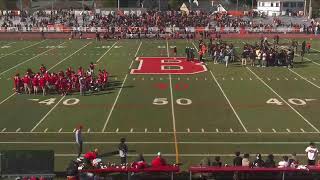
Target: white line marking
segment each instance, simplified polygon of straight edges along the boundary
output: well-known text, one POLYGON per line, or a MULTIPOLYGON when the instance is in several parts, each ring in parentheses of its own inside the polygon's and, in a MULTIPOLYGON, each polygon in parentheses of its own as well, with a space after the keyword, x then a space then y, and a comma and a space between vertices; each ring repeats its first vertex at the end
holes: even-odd
POLYGON ((43 40, 43 41, 38 42, 23 48, 17 50, 12 52, 0 57, 0 59, 7 56, 15 53, 28 48, 34 46, 43 42, 47 40, 43 40))
POLYGON ((300 127, 301 132, 305 132, 305 130, 301 128, 300 127))
POLYGON ((247 132, 248 132, 242 121, 237 113, 234 108, 229 99, 226 95, 224 91, 216 79, 216 78, 210 69, 210 74, 211 74, 215 82, 218 86, 223 95, 227 101, 232 110, 237 118, 240 124, 246 133, 247 132))
POLYGON ((274 129, 271 130, 275 133, 276 133, 276 130, 274 129))
POLYGON ((60 132, 58 133, 62 132, 62 129, 64 128, 60 128, 58 132, 60 132))
POLYGON ((297 114, 310 126, 317 132, 320 132, 316 127, 312 124, 302 115, 294 108, 283 98, 272 88, 261 79, 257 74, 253 72, 250 68, 246 67, 251 73, 257 77, 260 81, 261 82, 267 87, 276 95, 286 104, 297 114))
POLYGON ((216 131, 218 134, 219 131, 216 127, 216 131))
POLYGON ((6 130, 6 128, 3 128, 1 132, 5 132, 6 130))
POLYGON ((56 67, 58 65, 66 60, 71 57, 75 54, 83 49, 92 43, 93 42, 90 42, 86 44, 79 49, 74 52, 65 58, 60 61, 49 69, 47 70, 49 71, 56 67))
POLYGON ((133 128, 131 128, 130 130, 131 134, 133 132, 133 128))
POLYGON ((115 132, 119 132, 119 128, 117 128, 115 132))
POLYGON ((12 94, 2 101, 0 102, 0 106, 2 104, 15 95, 17 93, 14 93, 12 94))
POLYGON ((258 131, 261 133, 262 132, 260 128, 258 128, 258 131))
POLYGON ((159 128, 159 132, 162 132, 162 130, 163 129, 159 128))
POLYGON ((74 134, 76 132, 76 128, 74 128, 73 131, 74 134))
POLYGON ((234 132, 232 128, 230 128, 230 132, 233 133, 234 132))
POLYGON ((59 104, 65 97, 64 95, 55 105, 51 108, 45 116, 43 116, 43 118, 32 128, 30 132, 33 132, 46 118, 59 104))
POLYGON ((144 132, 147 133, 147 129, 146 127, 144 132))
MULTIPOLYGON (((0 75, 2 75, 11 70, 14 69, 19 66, 32 60, 42 55, 47 52, 56 49, 54 48, 50 49, 49 49, 32 57, 14 66, 0 73, 0 75)), ((59 45, 65 44, 63 43, 59 45)))
MULTIPOLYGON (((223 95, 227 101, 229 105, 234 113, 238 120, 245 132, 248 132, 242 121, 235 110, 229 99, 226 95, 223 89, 222 88, 214 75, 210 69, 210 73, 213 78, 215 82, 218 86, 223 95)), ((199 50, 198 49, 195 45, 193 41, 192 43, 195 48, 195 49, 199 50)))
POLYGON ((46 132, 48 131, 48 128, 47 128, 43 131, 46 132))
POLYGON ((203 133, 206 131, 202 128, 201 131, 203 133))
POLYGON ((18 132, 22 129, 20 128, 19 128, 15 131, 18 132))
MULTIPOLYGON (((241 131, 231 133, 230 131, 220 132, 220 131, 216 129, 216 131, 205 131, 207 132, 194 131, 189 133, 185 131, 179 131, 175 132, 177 134, 276 134, 280 135, 287 134, 305 134, 303 135, 312 134, 320 134, 320 132, 310 131, 312 132, 303 132, 297 131, 289 133, 287 131, 283 132, 278 132, 275 130, 271 132, 260 132, 262 133, 255 131, 251 132, 247 132, 241 131)), ((138 132, 140 131, 132 132, 124 132, 126 131, 120 132, 110 131, 106 131, 104 132, 90 132, 90 134, 173 134, 175 133, 174 132, 166 131, 162 131, 161 133, 157 131, 151 132, 153 131, 143 132, 144 131, 138 132)), ((30 134, 34 135, 43 134, 58 134, 56 135, 63 134, 71 134, 75 133, 71 131, 59 132, 45 132, 47 133, 41 132, 22 132, 16 133, 15 131, 9 132, 11 131, 1 132, 0 130, 0 134, 30 134)), ((85 134, 88 133, 84 131, 83 133, 85 134)))
POLYGON ((111 50, 118 42, 119 41, 116 41, 103 55, 95 62, 98 62, 111 50))
POLYGON ((118 93, 112 107, 109 113, 105 123, 101 132, 104 132, 106 128, 111 116, 116 104, 121 93, 125 83, 128 76, 128 74, 126 74, 126 75, 123 82, 122 83, 119 91, 118 92, 118 93))
MULTIPOLYGON (((135 55, 135 59, 137 56, 139 51, 142 44, 142 41, 141 41, 138 47, 138 49, 135 55)), ((130 69, 131 69, 133 64, 134 60, 132 60, 130 65, 129 68, 130 69)))
POLYGON ((288 69, 288 70, 298 76, 306 81, 316 87, 320 89, 320 86, 319 86, 314 83, 310 81, 306 78, 302 76, 293 70, 292 69, 288 69))
MULTIPOLYGON (((252 144, 255 145, 257 144, 266 145, 278 144, 283 145, 292 145, 298 144, 307 145, 308 143, 309 142, 301 141, 251 141, 241 141, 243 142, 237 141, 187 141, 180 141, 179 144, 203 144, 232 145, 248 145, 252 144)), ((67 144, 74 145, 74 142, 70 141, 1 141, 0 144, 67 144)), ((130 142, 125 142, 128 144, 175 144, 175 142, 167 141, 134 141, 130 142)), ((92 141, 88 142, 82 142, 85 144, 119 144, 119 142, 115 141, 92 141)), ((320 142, 315 142, 316 144, 320 143, 320 142)), ((23 133, 18 133, 21 134, 23 133)))
POLYGON ((88 128, 87 130, 88 134, 90 132, 90 128, 88 128))
POLYGON ((291 132, 290 129, 287 128, 287 130, 286 128, 287 132, 291 133, 289 132, 291 132))

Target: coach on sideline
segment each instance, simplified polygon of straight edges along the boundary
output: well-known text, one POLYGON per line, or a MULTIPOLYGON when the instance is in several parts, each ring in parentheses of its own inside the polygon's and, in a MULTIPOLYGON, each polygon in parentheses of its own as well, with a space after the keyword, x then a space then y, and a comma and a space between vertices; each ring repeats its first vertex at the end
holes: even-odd
POLYGON ((82 127, 83 129, 82 125, 79 125, 79 126, 76 131, 75 134, 75 139, 77 144, 78 150, 78 156, 79 158, 82 152, 83 141, 82 136, 82 127))

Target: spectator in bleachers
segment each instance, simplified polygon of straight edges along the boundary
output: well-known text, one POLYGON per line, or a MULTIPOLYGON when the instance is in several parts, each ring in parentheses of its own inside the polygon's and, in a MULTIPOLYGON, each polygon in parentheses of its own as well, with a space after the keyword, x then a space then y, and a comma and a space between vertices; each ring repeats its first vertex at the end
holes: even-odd
POLYGON ((92 151, 90 151, 86 153, 85 152, 84 159, 85 164, 90 165, 92 165, 92 161, 97 158, 98 153, 98 149, 96 148, 92 151))
POLYGON ((244 155, 242 161, 242 166, 244 166, 249 167, 251 163, 249 159, 249 154, 247 153, 245 154, 244 155))
POLYGON ((292 154, 288 161, 289 165, 289 167, 295 168, 299 165, 299 161, 297 160, 296 153, 292 153, 292 154))
POLYGON ((308 147, 307 147, 305 151, 307 154, 308 161, 308 165, 315 165, 316 159, 317 156, 319 151, 318 150, 315 145, 315 143, 311 142, 308 147))
POLYGON ((236 153, 235 151, 235 156, 236 156, 233 160, 233 166, 242 166, 242 160, 243 160, 241 156, 240 158, 240 153, 238 150, 236 153))
POLYGON ((253 167, 264 167, 264 163, 265 164, 263 160, 262 159, 261 154, 257 154, 256 157, 256 159, 253 163, 253 167))
POLYGON ((151 163, 152 167, 159 167, 167 165, 166 160, 162 157, 161 152, 158 152, 156 157, 153 159, 151 163))
POLYGON ((289 167, 289 161, 287 160, 289 160, 288 156, 283 156, 283 160, 281 160, 278 164, 278 168, 284 168, 289 167))
POLYGON ((268 168, 275 168, 276 166, 276 161, 275 163, 273 154, 269 154, 265 162, 264 166, 268 168))
POLYGON ((132 163, 132 167, 139 169, 142 169, 147 167, 147 164, 142 154, 139 154, 137 160, 132 163))
POLYGON ((222 166, 222 164, 220 156, 216 156, 215 159, 211 164, 211 166, 223 167, 222 166))

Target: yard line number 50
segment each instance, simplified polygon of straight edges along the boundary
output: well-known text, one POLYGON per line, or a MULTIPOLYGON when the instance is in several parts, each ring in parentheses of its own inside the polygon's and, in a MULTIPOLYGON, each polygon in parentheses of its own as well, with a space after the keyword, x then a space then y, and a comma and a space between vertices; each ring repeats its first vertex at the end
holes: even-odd
MULTIPOLYGON (((176 102, 178 105, 182 105, 184 106, 192 104, 192 100, 185 98, 180 98, 176 100, 176 102)), ((169 103, 167 102, 169 102, 167 98, 156 98, 153 100, 153 104, 156 105, 165 105, 169 103)))

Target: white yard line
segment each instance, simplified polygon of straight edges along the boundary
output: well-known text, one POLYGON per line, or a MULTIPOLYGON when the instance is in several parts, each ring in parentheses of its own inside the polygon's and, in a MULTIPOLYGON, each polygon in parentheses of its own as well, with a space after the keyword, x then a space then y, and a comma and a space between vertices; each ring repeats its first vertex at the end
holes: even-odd
POLYGON ((46 118, 59 104, 65 97, 64 95, 52 108, 48 111, 49 112, 44 115, 46 116, 42 116, 44 117, 32 128, 30 132, 33 132, 46 118))
MULTIPOLYGON (((16 68, 21 65, 26 63, 44 54, 57 48, 52 48, 50 49, 49 49, 45 51, 30 58, 10 68, 0 73, 0 76, 11 70, 16 68)), ((65 43, 64 41, 63 43, 59 44, 59 46, 65 43)))
POLYGON ((51 70, 66 60, 71 57, 75 54, 77 53, 92 43, 93 42, 90 42, 86 44, 79 49, 68 56, 62 60, 60 61, 49 69, 47 70, 50 71, 51 70))
MULTIPOLYGON (((299 144, 308 145, 308 142, 304 141, 295 141, 297 142, 291 141, 262 141, 258 142, 248 141, 180 141, 179 144, 204 144, 225 145, 252 145, 250 144, 257 145, 255 144, 264 145, 270 145, 274 144, 283 145, 295 145, 299 144)), ((71 141, 1 141, 0 144, 67 144, 74 145, 75 142, 71 141)), ((175 142, 165 141, 134 141, 130 142, 125 142, 128 144, 175 144, 175 142)), ((97 145, 104 144, 119 144, 119 142, 117 141, 88 141, 82 143, 87 144, 99 144, 97 145)), ((315 142, 316 144, 320 143, 320 142, 315 142)))
MULTIPOLYGON (((171 103, 172 121, 174 136, 175 147, 176 159, 176 163, 179 163, 179 156, 178 145, 177 136, 175 132, 176 132, 176 123, 174 107, 174 101, 173 96, 172 83, 171 74, 169 74, 170 90, 171 103)), ((167 52, 167 56, 170 57, 169 47, 168 42, 168 40, 166 40, 167 52)))
MULTIPOLYGON (((107 129, 106 128, 111 116, 116 104, 117 104, 118 98, 119 98, 123 88, 128 76, 128 75, 127 73, 123 81, 119 91, 118 92, 118 93, 110 111, 103 127, 101 132, 103 132, 107 129)), ((136 57, 140 49, 140 46, 139 46, 135 54, 136 57)), ((142 41, 140 44, 141 46, 142 41)))
POLYGON ((15 95, 17 93, 14 93, 12 94, 5 99, 0 102, 0 106, 2 104, 15 95))
MULTIPOLYGON (((210 69, 210 73, 215 82, 219 88, 221 92, 225 98, 229 105, 236 117, 238 121, 246 133, 247 132, 248 132, 247 128, 244 125, 238 114, 235 110, 229 99, 226 95, 224 91, 214 75, 210 69)), ((193 45, 198 51, 198 49, 195 45, 193 41, 192 43, 193 45)))
POLYGON ((257 74, 253 72, 250 68, 246 67, 246 69, 250 71, 255 77, 267 87, 276 95, 288 106, 297 114, 310 126, 317 132, 320 132, 315 126, 311 123, 301 114, 293 107, 282 97, 272 88, 260 78, 257 74))
POLYGON ((0 59, 7 56, 15 53, 23 50, 34 46, 43 42, 47 40, 43 40, 43 41, 38 42, 23 48, 17 50, 2 56, 0 56, 0 59))
MULTIPOLYGON (((136 58, 141 47, 142 43, 142 41, 141 41, 138 47, 138 49, 135 55, 135 59, 136 58)), ((134 62, 134 59, 133 59, 129 67, 129 69, 131 69, 134 62)))
POLYGON ((288 70, 298 76, 312 85, 320 89, 320 86, 319 86, 314 83, 310 81, 306 78, 302 76, 293 70, 289 68, 288 70))
MULTIPOLYGON (((292 131, 289 133, 286 130, 285 132, 277 131, 274 129, 272 129, 272 132, 261 132, 261 133, 256 131, 248 132, 240 131, 236 132, 224 131, 219 131, 219 129, 216 129, 216 131, 204 131, 206 132, 192 131, 188 132, 184 131, 178 131, 174 132, 170 131, 160 131, 162 132, 154 131, 148 131, 148 129, 144 131, 137 131, 133 132, 127 131, 121 131, 117 128, 118 129, 114 132, 109 131, 101 132, 95 132, 91 131, 90 134, 175 134, 173 133, 180 134, 277 134, 281 135, 285 134, 320 134, 320 132, 316 132, 314 131, 310 132, 304 131, 305 132, 299 131, 292 131)), ((75 132, 69 131, 62 131, 62 127, 59 131, 55 132, 20 132, 17 134, 30 134, 34 135, 39 134, 72 134, 75 132)), ((7 131, 3 132, 0 132, 0 134, 16 134, 16 132, 14 131, 7 131)), ((85 131, 81 133, 87 133, 85 131)))
POLYGON ((103 55, 95 62, 98 62, 111 50, 118 42, 119 41, 116 41, 103 55))
MULTIPOLYGON (((236 155, 232 154, 207 154, 203 153, 205 154, 180 154, 180 156, 185 157, 214 157, 218 156, 223 157, 233 157, 236 155)), ((76 157, 79 155, 77 154, 60 154, 56 153, 55 156, 58 157, 76 157)), ((278 154, 273 154, 274 156, 279 157, 287 156, 291 156, 293 154, 282 154, 276 153, 278 154)), ((165 157, 173 157, 176 155, 174 154, 161 154, 165 157)), ((143 154, 143 156, 148 157, 153 157, 156 155, 154 154, 143 154)), ((137 154, 128 154, 128 157, 136 157, 139 155, 137 154)), ((307 156, 304 154, 296 154, 296 156, 303 157, 307 156)), ((270 154, 260 154, 265 157, 269 155, 270 154)), ((319 154, 318 156, 320 156, 319 154)))

